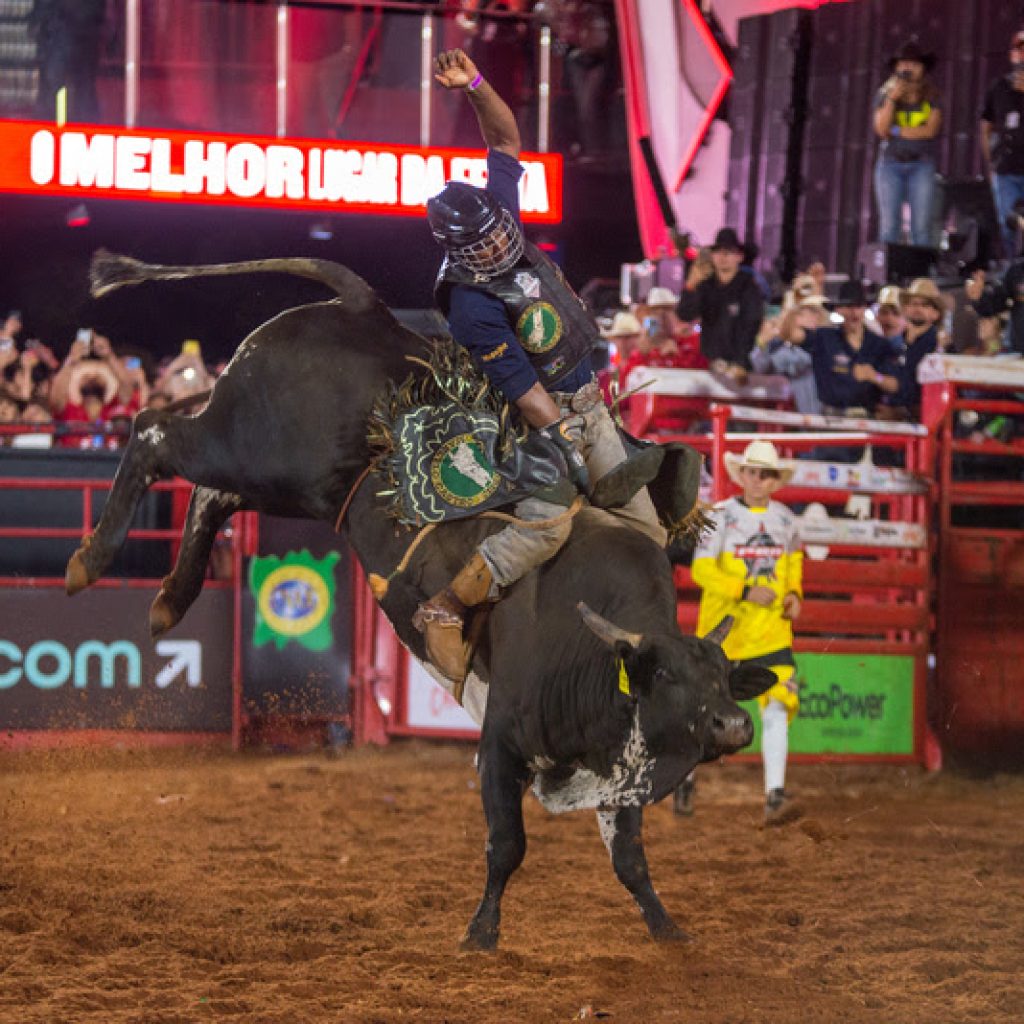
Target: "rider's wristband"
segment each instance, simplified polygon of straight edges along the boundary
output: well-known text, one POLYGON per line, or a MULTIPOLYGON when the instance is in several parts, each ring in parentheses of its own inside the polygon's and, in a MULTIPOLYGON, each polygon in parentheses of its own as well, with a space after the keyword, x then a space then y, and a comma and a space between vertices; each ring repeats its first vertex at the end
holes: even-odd
POLYGON ((478 72, 474 79, 466 86, 466 90, 470 92, 475 92, 480 87, 484 80, 482 74, 478 72))

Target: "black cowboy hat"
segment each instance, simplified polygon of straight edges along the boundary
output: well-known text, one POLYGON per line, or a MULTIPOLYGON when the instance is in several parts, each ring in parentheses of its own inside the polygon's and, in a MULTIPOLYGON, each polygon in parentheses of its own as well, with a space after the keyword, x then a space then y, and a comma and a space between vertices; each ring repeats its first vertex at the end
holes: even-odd
POLYGON ((745 249, 744 245, 740 240, 735 230, 728 227, 719 230, 716 235, 713 243, 710 247, 711 251, 720 250, 728 250, 743 253, 745 249))
POLYGON ((925 52, 915 39, 911 38, 905 42, 890 58, 888 62, 888 72, 894 71, 898 61, 914 61, 922 64, 925 72, 930 72, 934 67, 938 59, 934 52, 925 52))
POLYGON ((841 283, 836 300, 827 304, 832 309, 847 306, 867 307, 868 303, 866 294, 862 282, 855 280, 848 280, 841 283))

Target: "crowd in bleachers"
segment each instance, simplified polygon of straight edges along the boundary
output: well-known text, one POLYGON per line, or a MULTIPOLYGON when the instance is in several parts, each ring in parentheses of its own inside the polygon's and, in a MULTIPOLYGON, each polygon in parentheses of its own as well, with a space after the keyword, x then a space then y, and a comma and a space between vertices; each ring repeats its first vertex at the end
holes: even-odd
POLYGON ((49 345, 35 338, 22 339, 24 325, 20 312, 11 310, 5 318, 0 333, 0 424, 0 444, 7 446, 116 449, 127 440, 133 416, 145 407, 159 408, 196 396, 195 408, 199 408, 216 375, 205 365, 198 341, 186 340, 178 357, 154 363, 149 352, 129 345, 115 347, 109 338, 90 328, 79 328, 62 360, 49 345))

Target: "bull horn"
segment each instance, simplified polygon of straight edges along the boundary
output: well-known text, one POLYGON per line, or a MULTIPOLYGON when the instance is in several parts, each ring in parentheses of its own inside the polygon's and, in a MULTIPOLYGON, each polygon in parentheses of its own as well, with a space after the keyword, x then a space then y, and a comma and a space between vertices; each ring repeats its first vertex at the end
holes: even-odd
POLYGON ((603 641, 612 647, 619 641, 625 642, 635 649, 639 647, 643 639, 643 634, 625 631, 594 612, 585 602, 581 601, 576 605, 585 624, 603 641))
POLYGON ((721 646, 728 635, 734 623, 734 617, 730 615, 725 617, 716 627, 704 636, 704 639, 721 646))

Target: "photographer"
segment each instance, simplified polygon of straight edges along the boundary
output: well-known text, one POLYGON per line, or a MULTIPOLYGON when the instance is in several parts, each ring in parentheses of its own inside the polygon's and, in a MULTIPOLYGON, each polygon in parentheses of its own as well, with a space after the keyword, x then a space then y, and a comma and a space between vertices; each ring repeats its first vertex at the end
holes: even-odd
POLYGON ((942 125, 942 113, 937 104, 937 90, 928 75, 936 63, 935 55, 923 52, 914 41, 909 41, 889 61, 890 76, 877 93, 873 128, 881 141, 874 171, 874 186, 879 215, 880 241, 891 243, 902 242, 902 209, 905 202, 909 204, 911 215, 911 240, 914 245, 930 247, 933 243, 933 211, 936 186, 936 138, 942 125))
POLYGON ((1004 256, 1008 261, 1017 255, 1017 219, 1014 215, 1015 204, 1024 198, 1024 71, 1024 27, 1014 33, 1009 52, 1011 71, 992 82, 986 94, 980 120, 980 143, 985 167, 990 180, 997 211, 1004 256))

